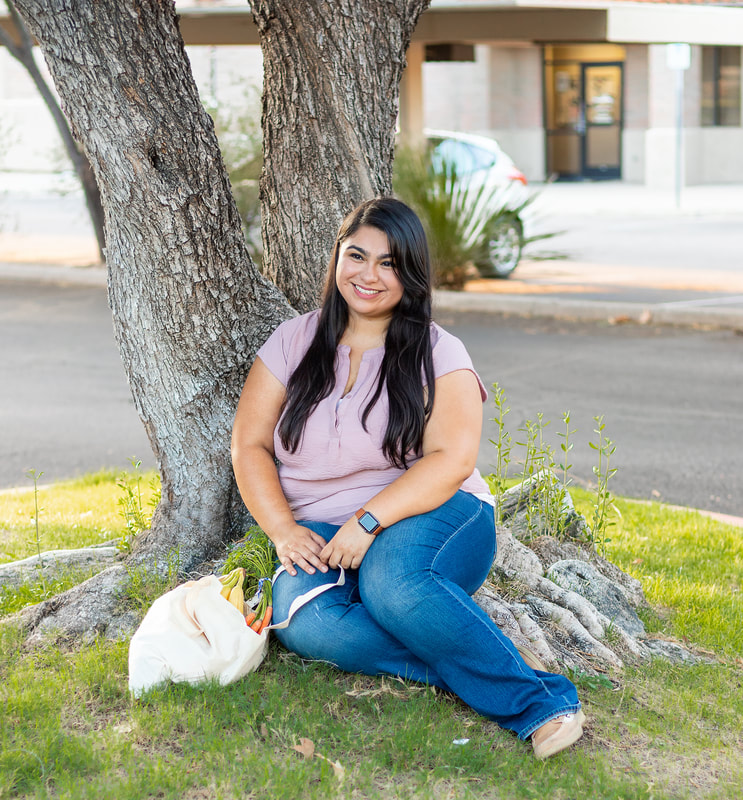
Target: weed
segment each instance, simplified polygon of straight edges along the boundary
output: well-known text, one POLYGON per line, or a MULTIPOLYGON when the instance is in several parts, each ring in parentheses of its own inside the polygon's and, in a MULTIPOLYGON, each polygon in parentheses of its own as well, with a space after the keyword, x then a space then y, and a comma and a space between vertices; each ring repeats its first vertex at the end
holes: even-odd
POLYGON ((159 481, 156 477, 152 479, 150 488, 151 492, 150 498, 147 504, 143 503, 142 486, 141 460, 131 457, 130 462, 133 468, 133 473, 121 473, 115 481, 121 492, 118 502, 120 513, 125 522, 125 532, 119 542, 118 546, 121 551, 127 553, 131 552, 136 536, 150 527, 154 511, 160 499, 159 481))
POLYGON ((604 631, 604 640, 612 647, 621 643, 621 635, 613 619, 612 619, 606 627, 604 631))
POLYGON ((567 491, 565 487, 559 485, 555 474, 558 468, 554 449, 545 441, 544 432, 549 423, 544 420, 543 415, 539 412, 536 423, 528 419, 518 431, 524 434, 524 441, 516 444, 524 448, 523 469, 519 476, 521 480, 520 504, 526 500, 526 519, 528 536, 533 537, 543 534, 564 538, 565 523, 568 511, 566 503, 567 491))
POLYGON ((46 597, 47 589, 43 569, 42 556, 40 538, 40 530, 39 515, 40 511, 38 499, 38 482, 40 478, 44 473, 38 472, 34 469, 30 469, 27 474, 33 482, 34 502, 34 519, 35 541, 38 559, 37 567, 39 574, 39 580, 44 594, 46 597))
POLYGON ((592 690, 607 689, 612 690, 615 688, 613 683, 605 676, 599 674, 595 675, 587 673, 575 668, 570 668, 566 670, 566 674, 578 689, 588 689, 592 690))
POLYGON ((497 453, 494 473, 487 477, 490 489, 495 498, 495 509, 496 521, 500 523, 502 519, 502 506, 501 499, 506 487, 512 440, 511 434, 505 429, 505 418, 511 410, 506 404, 504 391, 497 382, 493 384, 494 402, 496 413, 494 420, 497 424, 498 435, 497 440, 489 440, 496 448, 497 453))
POLYGON ((616 511, 616 507, 611 493, 608 489, 608 482, 618 470, 610 467, 610 458, 615 452, 616 448, 614 443, 604 435, 605 425, 603 416, 595 416, 594 420, 597 426, 594 431, 598 436, 598 443, 589 442, 589 446, 598 454, 598 464, 592 468, 597 480, 596 498, 594 505, 594 511, 591 526, 594 545, 601 556, 606 556, 606 544, 611 541, 606 534, 607 528, 615 524, 608 516, 609 509, 616 511))
MULTIPOLYGON (((609 539, 606 534, 607 527, 615 524, 614 519, 619 514, 608 487, 609 479, 618 471, 610 465, 610 458, 615 452, 615 444, 604 435, 605 424, 602 417, 595 417, 599 443, 589 442, 589 446, 598 453, 598 464, 592 468, 598 484, 593 511, 593 521, 590 529, 574 510, 569 488, 572 484, 570 454, 574 447, 573 436, 578 430, 571 428, 571 416, 569 411, 562 415, 564 430, 559 432, 561 457, 559 463, 555 449, 546 441, 545 431, 550 424, 539 412, 536 421, 526 420, 517 432, 520 436, 515 445, 522 449, 521 471, 513 476, 519 479, 518 507, 525 507, 526 538, 547 534, 559 539, 574 538, 588 539, 604 557, 609 539)), ((493 419, 497 426, 498 437, 489 441, 496 447, 495 473, 485 477, 495 498, 496 519, 500 522, 503 515, 502 496, 509 481, 507 476, 513 452, 512 436, 507 432, 505 418, 510 411, 501 387, 495 382, 493 386, 496 415, 493 419)))

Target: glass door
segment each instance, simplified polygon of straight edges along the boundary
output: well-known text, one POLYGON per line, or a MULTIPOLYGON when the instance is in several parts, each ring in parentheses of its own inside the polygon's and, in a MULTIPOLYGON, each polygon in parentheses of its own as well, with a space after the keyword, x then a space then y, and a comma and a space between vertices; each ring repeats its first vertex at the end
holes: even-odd
POLYGON ((563 180, 600 179, 616 179, 621 177, 621 146, 623 119, 623 62, 585 58, 582 47, 562 48, 559 58, 545 57, 545 118, 548 172, 563 180), (577 58, 570 58, 574 50, 577 58))
POLYGON ((547 160, 549 174, 555 174, 563 179, 580 178, 582 167, 582 101, 580 64, 563 62, 557 65, 547 64, 545 72, 546 98, 546 108, 547 160))
POLYGON ((622 99, 622 64, 591 64, 581 63, 583 96, 582 101, 582 122, 580 131, 582 138, 582 176, 592 178, 619 178, 621 169, 622 99))

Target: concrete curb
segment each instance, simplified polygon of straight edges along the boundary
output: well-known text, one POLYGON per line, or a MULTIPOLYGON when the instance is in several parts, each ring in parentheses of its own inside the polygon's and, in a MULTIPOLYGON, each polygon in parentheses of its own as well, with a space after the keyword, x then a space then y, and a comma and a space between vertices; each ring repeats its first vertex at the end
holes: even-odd
POLYGON ((637 303, 569 299, 539 298, 516 295, 495 295, 476 293, 435 290, 434 295, 434 310, 439 311, 448 311, 508 314, 529 317, 536 317, 594 322, 650 324, 689 327, 700 327, 743 331, 743 312, 719 308, 694 308, 672 307, 661 304, 649 305, 637 303))
MULTIPOLYGON (((538 297, 510 294, 496 294, 435 290, 434 295, 434 310, 441 311, 474 312, 592 322, 649 324, 743 331, 743 311, 716 307, 687 307, 668 304, 648 304, 565 298, 538 297)), ((0 263, 0 280, 21 281, 47 283, 65 286, 72 285, 107 287, 107 270, 102 267, 78 267, 63 265, 16 263, 0 263)))
POLYGON ((87 267, 77 267, 65 265, 56 265, 25 263, 7 263, 0 263, 0 280, 5 280, 48 283, 63 285, 107 286, 107 271, 103 266, 87 267))

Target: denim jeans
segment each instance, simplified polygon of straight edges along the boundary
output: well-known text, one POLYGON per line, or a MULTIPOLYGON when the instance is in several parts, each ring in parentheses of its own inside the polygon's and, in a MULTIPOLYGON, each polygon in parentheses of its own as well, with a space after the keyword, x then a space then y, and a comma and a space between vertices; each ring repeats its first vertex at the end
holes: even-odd
MULTIPOLYGON (((487 577, 495 552, 495 530, 492 506, 461 490, 446 503, 429 513, 404 519, 378 534, 358 570, 346 570, 346 585, 329 590, 298 611, 288 628, 275 632, 282 645, 304 658, 326 661, 343 670, 373 675, 390 674, 434 685, 459 696, 470 707, 525 739, 545 721, 580 708, 575 686, 562 675, 532 670, 523 660, 511 642, 471 597, 487 577)), ((284 620, 292 599, 315 586, 338 578, 338 571, 310 575, 299 568, 297 576, 281 573, 274 586, 274 620, 284 620)), ((301 522, 329 541, 339 526, 313 522, 301 522)))

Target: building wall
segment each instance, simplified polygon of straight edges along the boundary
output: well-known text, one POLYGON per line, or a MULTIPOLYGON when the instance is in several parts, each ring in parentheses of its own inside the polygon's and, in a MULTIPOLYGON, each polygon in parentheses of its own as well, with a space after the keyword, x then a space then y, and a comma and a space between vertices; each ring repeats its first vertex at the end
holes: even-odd
POLYGON ((541 48, 533 45, 480 45, 475 46, 475 62, 428 62, 424 64, 424 125, 428 128, 471 132, 496 138, 529 180, 542 181, 545 177, 544 130, 542 120, 542 67, 541 48))
MULTIPOLYGON (((542 49, 535 44, 477 44, 475 62, 423 64, 424 119, 427 127, 476 132, 495 137, 532 182, 546 178, 544 123, 542 49)), ((627 181, 665 189, 675 186, 676 120, 676 75, 666 64, 666 45, 626 44, 624 83, 624 126, 622 142, 622 178, 627 181)), ((49 171, 70 168, 52 119, 23 68, 0 47, 0 170, 49 171)), ((716 183, 743 183, 743 127, 702 127, 700 123, 701 95, 701 50, 693 47, 691 68, 684 73, 684 110, 683 167, 685 184, 716 183)), ((203 98, 229 108, 244 105, 246 93, 259 92, 262 81, 262 60, 259 46, 234 47, 192 47, 186 48, 203 98)), ((44 60, 37 54, 40 67, 46 75, 44 60)))
POLYGON ((624 125, 622 137, 622 179, 631 183, 643 183, 645 176, 645 131, 648 127, 649 111, 648 82, 648 45, 629 45, 625 48, 624 77, 624 125))
MULTIPOLYGON (((683 130, 681 140, 681 185, 690 185, 743 182, 743 159, 739 156, 743 145, 743 127, 701 127, 701 48, 696 46, 691 49, 691 63, 689 69, 682 71, 683 85, 683 130)), ((678 100, 678 72, 669 68, 667 62, 666 45, 648 45, 649 120, 645 136, 645 168, 644 183, 652 188, 670 189, 676 186, 678 170, 678 100)))
POLYGON ((483 133, 490 128, 490 100, 488 91, 489 71, 489 47, 478 44, 475 48, 475 62, 425 62, 423 66, 423 89, 424 127, 429 128, 483 133))
POLYGON ((529 45, 525 46, 491 46, 489 50, 490 70, 490 128, 488 133, 499 141, 504 150, 510 155, 529 180, 545 180, 545 138, 543 120, 543 76, 541 47, 529 45))

